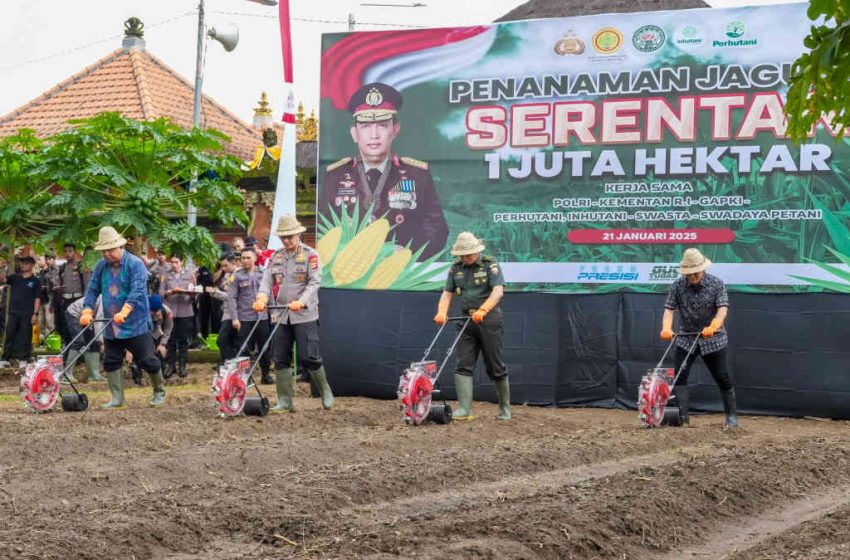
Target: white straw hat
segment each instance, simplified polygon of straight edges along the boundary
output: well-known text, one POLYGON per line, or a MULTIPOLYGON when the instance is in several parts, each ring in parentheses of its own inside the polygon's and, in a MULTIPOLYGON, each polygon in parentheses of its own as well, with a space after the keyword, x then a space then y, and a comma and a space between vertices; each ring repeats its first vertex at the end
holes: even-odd
POLYGON ((712 264, 710 260, 700 253, 702 252, 695 248, 689 248, 684 253, 680 265, 679 272, 684 275, 698 273, 704 271, 712 264))
POLYGON ((112 249, 122 247, 127 244, 127 240, 116 231, 113 227, 105 226, 99 230, 98 240, 95 246, 95 250, 99 250, 99 251, 112 249))
POLYGON ((485 248, 484 244, 471 233, 469 232, 461 232, 458 236, 450 253, 455 256, 461 256, 481 253, 485 248))
POLYGON ((279 236, 288 236, 304 232, 307 228, 300 223, 294 215, 287 215, 282 216, 279 220, 275 234, 279 236))

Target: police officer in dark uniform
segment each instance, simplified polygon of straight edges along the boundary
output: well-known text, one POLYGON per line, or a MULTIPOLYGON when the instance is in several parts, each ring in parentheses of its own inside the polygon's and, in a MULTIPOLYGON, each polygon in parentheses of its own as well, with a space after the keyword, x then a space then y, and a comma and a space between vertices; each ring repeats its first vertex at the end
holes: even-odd
POLYGON ((354 157, 347 157, 327 166, 319 192, 318 209, 321 214, 340 213, 344 210, 350 215, 357 203, 361 219, 371 206, 371 220, 385 215, 394 228, 395 240, 398 245, 405 246, 410 242, 413 252, 424 246, 420 259, 425 259, 443 250, 448 236, 448 229, 427 163, 407 157, 401 157, 392 152, 392 143, 400 130, 397 114, 402 105, 402 96, 397 90, 383 83, 371 83, 362 87, 352 95, 348 107, 355 119, 350 131, 359 153, 354 157))
POLYGON ((471 315, 472 320, 457 344, 457 369, 454 379, 459 405, 452 417, 459 419, 472 419, 471 409, 473 393, 473 372, 479 353, 483 356, 488 376, 494 382, 499 398, 499 420, 511 420, 510 393, 507 367, 502 358, 502 313, 499 303, 504 293, 504 278, 499 264, 491 257, 481 254, 485 247, 472 233, 462 232, 458 236, 450 254, 457 257, 449 270, 446 285, 439 302, 438 311, 433 320, 438 324, 445 324, 453 295, 457 295, 463 313, 471 315))

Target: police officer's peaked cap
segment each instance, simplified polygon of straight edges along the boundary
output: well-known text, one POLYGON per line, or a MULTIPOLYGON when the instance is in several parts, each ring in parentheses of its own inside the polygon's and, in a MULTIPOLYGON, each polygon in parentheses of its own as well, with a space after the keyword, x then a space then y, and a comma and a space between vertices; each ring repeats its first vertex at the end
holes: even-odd
POLYGON ((402 97, 399 91, 384 83, 375 82, 363 86, 352 95, 348 104, 348 109, 357 122, 377 122, 392 118, 402 108, 402 97))

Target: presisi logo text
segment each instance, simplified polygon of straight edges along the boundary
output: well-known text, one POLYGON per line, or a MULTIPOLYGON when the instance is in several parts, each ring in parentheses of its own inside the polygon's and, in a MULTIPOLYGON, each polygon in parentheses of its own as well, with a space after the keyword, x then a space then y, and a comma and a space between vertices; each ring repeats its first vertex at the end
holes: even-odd
POLYGON ((636 281, 640 274, 636 272, 580 272, 577 277, 578 281, 636 281))

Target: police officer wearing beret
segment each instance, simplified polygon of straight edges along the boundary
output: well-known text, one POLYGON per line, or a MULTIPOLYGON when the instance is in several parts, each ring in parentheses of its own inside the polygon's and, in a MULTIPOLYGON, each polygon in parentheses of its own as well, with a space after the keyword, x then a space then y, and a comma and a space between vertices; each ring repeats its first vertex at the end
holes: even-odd
POLYGON ((427 163, 412 158, 402 157, 392 152, 392 143, 400 131, 397 115, 402 105, 402 96, 396 89, 384 83, 371 83, 362 87, 353 94, 347 107, 355 119, 350 131, 352 138, 359 148, 356 157, 346 157, 326 167, 319 194, 318 209, 321 214, 328 214, 331 210, 337 214, 344 210, 351 214, 357 202, 362 217, 372 206, 372 219, 386 215, 393 228, 397 245, 409 246, 414 252, 426 246, 419 259, 425 259, 443 250, 447 240, 448 229, 427 163))
POLYGON ((502 313, 499 303, 504 293, 504 278, 499 264, 491 257, 481 254, 485 247, 472 233, 462 232, 458 236, 451 252, 456 258, 449 270, 446 285, 439 302, 438 311, 433 320, 438 324, 445 324, 453 295, 457 295, 462 311, 471 315, 472 321, 462 335, 457 346, 457 370, 454 376, 454 381, 458 399, 458 408, 452 416, 456 419, 472 419, 471 409, 473 394, 473 372, 479 353, 483 356, 488 376, 493 380, 498 394, 499 404, 498 420, 511 420, 510 393, 507 367, 502 358, 502 313))

